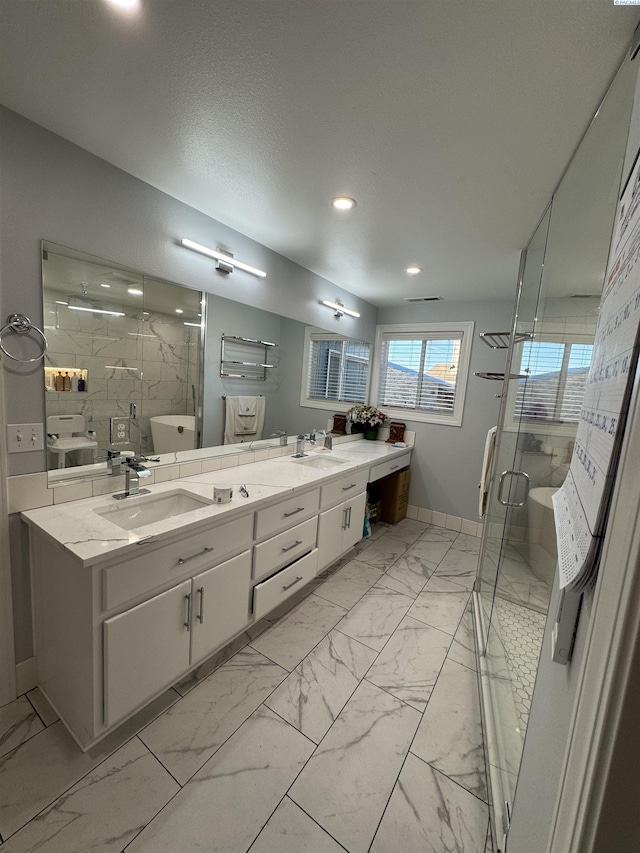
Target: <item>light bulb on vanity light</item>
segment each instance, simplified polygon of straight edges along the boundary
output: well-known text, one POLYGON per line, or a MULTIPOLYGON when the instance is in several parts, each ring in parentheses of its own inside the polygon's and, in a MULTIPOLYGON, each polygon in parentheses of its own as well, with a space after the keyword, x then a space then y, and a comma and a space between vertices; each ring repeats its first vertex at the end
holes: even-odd
POLYGON ((345 307, 341 302, 337 301, 322 300, 321 304, 322 304, 334 310, 335 312, 335 316, 338 317, 344 314, 357 318, 361 316, 359 313, 345 307))

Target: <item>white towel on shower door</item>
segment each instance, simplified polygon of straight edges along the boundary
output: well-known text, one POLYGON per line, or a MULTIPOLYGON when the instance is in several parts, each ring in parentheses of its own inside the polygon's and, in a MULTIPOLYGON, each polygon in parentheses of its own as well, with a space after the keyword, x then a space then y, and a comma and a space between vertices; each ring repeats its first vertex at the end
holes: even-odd
POLYGON ((479 499, 479 517, 482 518, 485 513, 487 502, 489 489, 491 482, 491 476, 495 447, 497 431, 497 426, 489 429, 486 439, 481 472, 481 479, 479 485, 480 492, 479 499))
POLYGON ((233 444, 245 441, 261 440, 265 414, 265 398, 261 396, 253 397, 242 396, 238 397, 226 396, 224 444, 233 444))

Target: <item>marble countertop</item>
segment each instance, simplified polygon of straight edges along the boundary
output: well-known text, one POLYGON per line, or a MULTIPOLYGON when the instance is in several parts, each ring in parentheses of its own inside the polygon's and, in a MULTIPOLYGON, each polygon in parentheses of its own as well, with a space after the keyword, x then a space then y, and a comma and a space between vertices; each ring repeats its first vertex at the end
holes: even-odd
MULTIPOLYGON (((233 487, 233 498, 228 504, 210 504, 184 514, 129 530, 125 530, 98 514, 98 510, 113 509, 116 503, 109 494, 26 511, 20 514, 27 524, 41 531, 87 566, 121 555, 137 543, 166 538, 198 528, 206 522, 231 519, 303 490, 324 484, 349 472, 370 466, 407 452, 407 448, 399 448, 380 441, 375 442, 360 440, 338 445, 331 451, 314 450, 308 453, 308 459, 316 456, 333 457, 345 461, 331 469, 316 468, 292 457, 286 456, 169 481, 149 486, 151 494, 131 497, 119 502, 119 508, 179 490, 213 500, 214 485, 227 485, 233 487), (240 492, 240 485, 245 486, 249 496, 245 498, 240 492)), ((140 488, 146 487, 142 478, 140 488)))

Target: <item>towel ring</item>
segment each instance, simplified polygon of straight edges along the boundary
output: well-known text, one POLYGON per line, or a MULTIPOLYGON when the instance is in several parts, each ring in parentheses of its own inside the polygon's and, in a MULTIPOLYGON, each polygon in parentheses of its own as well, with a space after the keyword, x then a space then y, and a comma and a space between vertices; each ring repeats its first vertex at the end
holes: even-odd
POLYGON ((30 319, 26 315, 15 313, 8 317, 6 325, 0 329, 0 350, 8 357, 13 360, 23 363, 30 363, 38 361, 43 358, 47 349, 47 340, 45 334, 38 327, 31 323, 30 319), (42 338, 40 343, 42 351, 39 355, 33 358, 23 359, 12 354, 7 350, 2 342, 2 335, 9 330, 17 334, 26 334, 33 330, 42 338))

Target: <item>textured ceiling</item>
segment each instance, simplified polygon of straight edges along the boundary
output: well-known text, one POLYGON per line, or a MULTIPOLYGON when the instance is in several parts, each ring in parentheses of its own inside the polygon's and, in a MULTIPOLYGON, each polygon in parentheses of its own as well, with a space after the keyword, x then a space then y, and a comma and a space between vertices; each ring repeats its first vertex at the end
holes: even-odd
POLYGON ((0 102, 25 116, 375 304, 395 304, 410 295, 440 295, 446 299, 495 298, 513 295, 519 250, 527 240, 620 61, 640 14, 634 6, 614 6, 612 0, 417 0, 142 0, 137 15, 118 13, 103 0, 2 0, 0 7, 0 102), (350 214, 337 214, 328 203, 338 193, 356 197, 359 206, 350 214), (424 274, 412 280, 403 272, 409 261, 424 267, 424 274))

